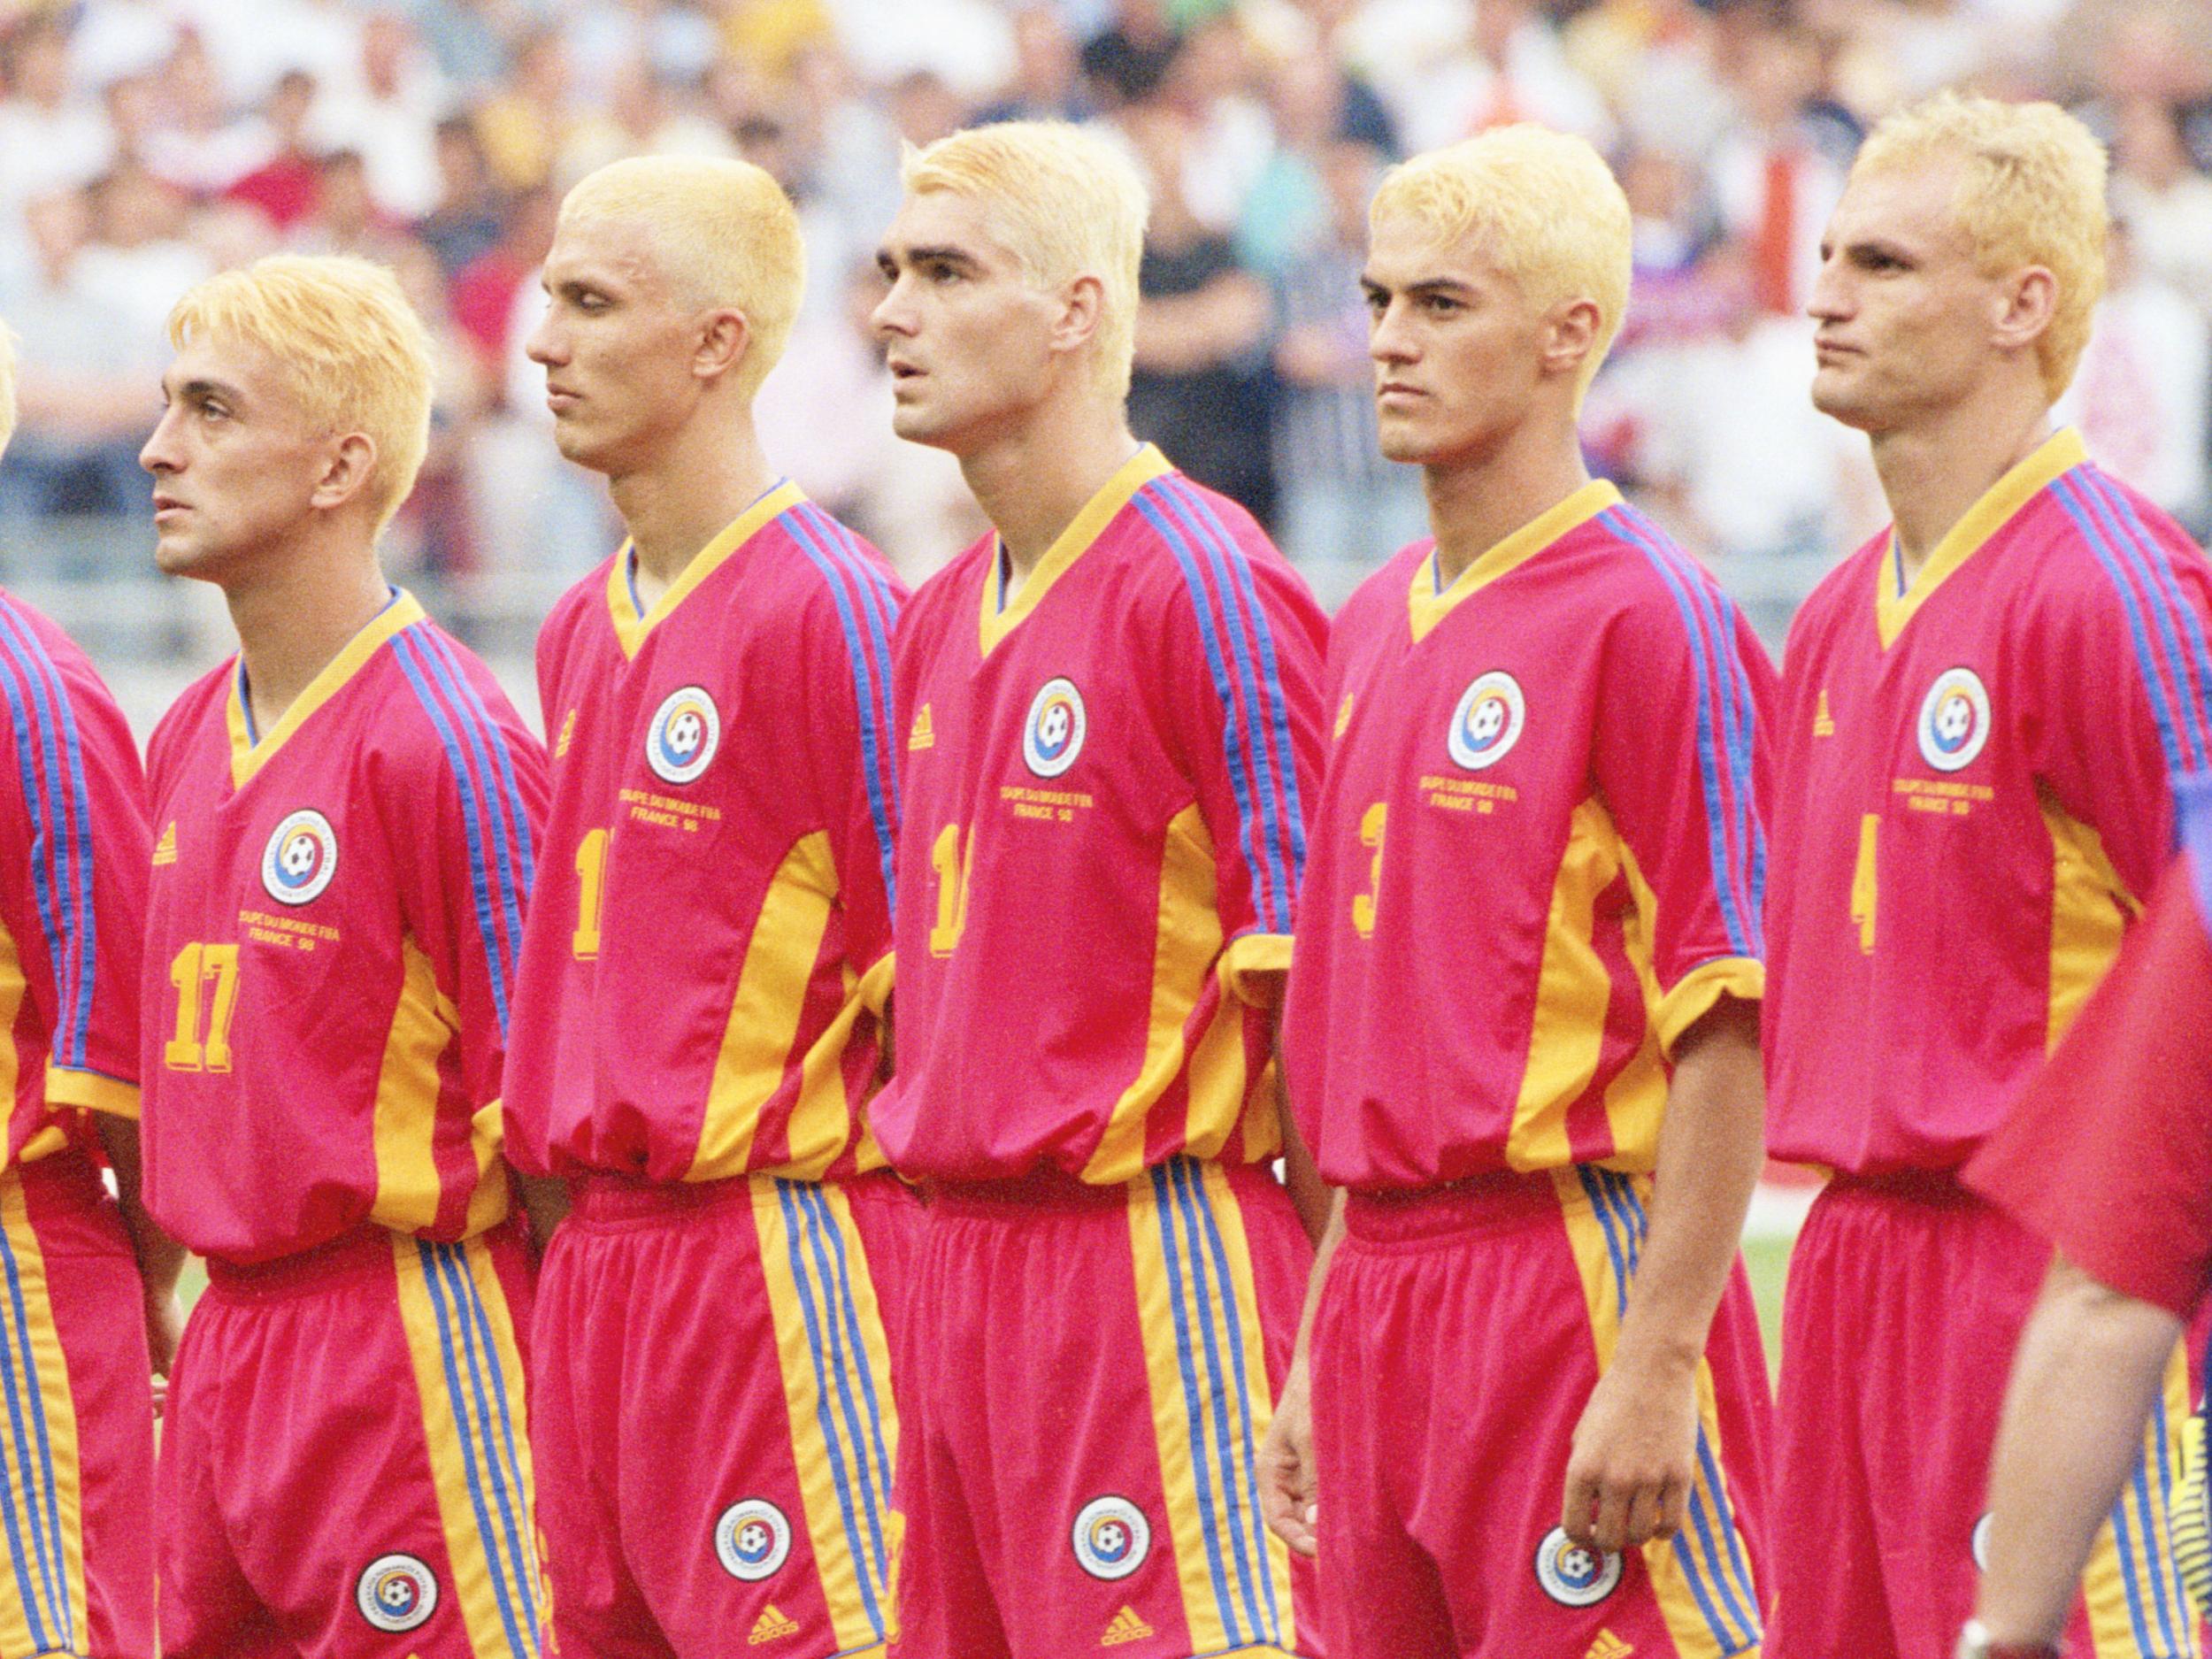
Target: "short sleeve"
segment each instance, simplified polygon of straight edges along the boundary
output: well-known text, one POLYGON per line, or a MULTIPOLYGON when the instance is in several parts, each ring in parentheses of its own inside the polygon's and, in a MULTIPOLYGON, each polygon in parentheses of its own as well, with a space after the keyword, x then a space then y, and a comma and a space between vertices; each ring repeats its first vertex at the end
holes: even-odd
POLYGON ((1294 933, 1294 910, 1325 755, 1320 687, 1328 624, 1302 580, 1271 549, 1248 550, 1236 541, 1208 497, 1179 480, 1168 499, 1186 534, 1174 549, 1180 585, 1167 608, 1166 697, 1174 739, 1195 787, 1198 806, 1214 849, 1225 984, 1247 1002, 1269 1002, 1272 993, 1251 977, 1287 971, 1294 933))
POLYGON ((1652 555, 1660 592, 1616 617, 1603 657, 1592 757, 1594 782, 1631 860, 1632 893, 1647 924, 1652 965, 1660 995, 1654 1024, 1665 1052, 1724 995, 1757 1001, 1764 993, 1763 920, 1766 813, 1771 781, 1767 738, 1778 694, 1772 665, 1738 608, 1684 554, 1662 548, 1652 555))

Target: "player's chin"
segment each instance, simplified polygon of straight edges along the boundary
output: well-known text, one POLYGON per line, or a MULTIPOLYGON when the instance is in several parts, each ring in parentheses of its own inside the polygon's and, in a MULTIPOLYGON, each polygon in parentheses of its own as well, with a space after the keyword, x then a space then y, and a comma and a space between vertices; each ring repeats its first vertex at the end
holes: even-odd
POLYGON ((1816 373, 1809 396, 1816 409, 1843 425, 1863 431, 1871 431, 1881 424, 1878 412, 1873 403, 1843 371, 1825 366, 1816 373))

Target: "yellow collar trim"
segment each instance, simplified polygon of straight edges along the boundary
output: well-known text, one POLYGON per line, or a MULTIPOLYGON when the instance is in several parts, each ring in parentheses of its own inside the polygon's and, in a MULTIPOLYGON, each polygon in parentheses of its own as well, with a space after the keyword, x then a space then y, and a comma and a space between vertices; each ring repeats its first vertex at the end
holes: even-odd
POLYGON ((1151 480, 1174 470, 1156 446, 1146 444, 1107 480, 1059 535, 1010 601, 1001 606, 1003 551, 995 537, 990 565, 981 587, 980 651, 986 656, 1040 604, 1049 588, 1118 515, 1136 492, 1151 480))
POLYGON ((233 671, 227 708, 234 788, 242 787, 317 710, 336 695, 392 636, 426 617, 420 603, 404 589, 396 589, 393 599, 355 634, 323 668, 267 732, 256 741, 245 698, 242 656, 233 671))
POLYGON ((1898 592, 1900 561, 1893 524, 1876 572, 1878 633, 1886 650, 1932 593, 2033 498, 2062 475, 2088 459, 2084 442, 2075 429, 2061 428, 1999 480, 1947 533, 1904 592, 1898 592))
POLYGON ((1411 633, 1415 642, 1423 640, 1455 607, 1622 500, 1619 490, 1607 480, 1593 480, 1476 557, 1460 573, 1447 590, 1438 592, 1439 564, 1435 549, 1416 567, 1409 596, 1411 633))
POLYGON ((725 562, 771 521, 808 499, 797 484, 786 481, 757 499, 695 555, 680 574, 642 616, 639 613, 629 572, 634 546, 626 538, 615 557, 608 576, 607 598, 612 625, 626 657, 634 657, 649 632, 670 614, 725 562))

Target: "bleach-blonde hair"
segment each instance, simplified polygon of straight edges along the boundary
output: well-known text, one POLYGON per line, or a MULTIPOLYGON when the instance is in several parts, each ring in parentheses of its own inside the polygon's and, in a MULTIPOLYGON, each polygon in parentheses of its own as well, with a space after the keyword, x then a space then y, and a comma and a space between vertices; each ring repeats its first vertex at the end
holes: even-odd
POLYGON ((377 459, 364 490, 380 533, 411 492, 427 448, 434 373, 428 334, 389 268, 351 256, 276 255, 205 280, 187 292, 169 313, 168 336, 178 349, 203 340, 251 343, 269 353, 308 419, 335 434, 362 433, 373 442, 377 459))
POLYGON ((1884 119, 1862 147, 1852 171, 1854 177, 1878 170, 1916 168, 1950 156, 1964 164, 1952 212, 1973 244, 1977 267, 1986 277, 2036 265, 2048 269, 2057 282, 2054 318, 2035 345, 2047 396, 2055 402, 2070 382, 2090 335, 2094 309, 2106 287, 2107 152, 2082 123, 2052 103, 2016 104, 1946 91, 1884 119))
POLYGON ((18 404, 15 385, 15 336, 4 322, 0 322, 0 455, 4 455, 18 421, 18 404))
POLYGON ((1577 406, 1609 351, 1624 319, 1631 285, 1632 219, 1624 194, 1606 163, 1586 140, 1523 122, 1497 128, 1409 159, 1387 172, 1370 207, 1371 227, 1386 220, 1409 220, 1428 231, 1440 247, 1479 234, 1485 254, 1540 311, 1578 299, 1593 302, 1599 312, 1598 330, 1576 380, 1577 406))
POLYGON ((661 273, 678 303, 703 308, 734 308, 746 319, 749 340, 734 383, 749 398, 782 356, 800 309, 807 272, 798 214, 782 188, 762 167, 731 157, 654 156, 619 159, 591 172, 568 191, 558 213, 560 227, 627 220, 645 227, 661 273))
POLYGON ((902 182, 910 196, 944 191, 983 203, 995 237, 1015 258, 1029 282, 1041 288, 1060 288, 1087 274, 1102 285, 1101 317, 1091 346, 1093 369, 1101 389, 1117 398, 1126 396, 1133 360, 1141 258, 1150 201, 1143 179, 1124 151, 1102 136, 1066 122, 1009 122, 957 131, 919 150, 908 148, 902 163, 902 182))

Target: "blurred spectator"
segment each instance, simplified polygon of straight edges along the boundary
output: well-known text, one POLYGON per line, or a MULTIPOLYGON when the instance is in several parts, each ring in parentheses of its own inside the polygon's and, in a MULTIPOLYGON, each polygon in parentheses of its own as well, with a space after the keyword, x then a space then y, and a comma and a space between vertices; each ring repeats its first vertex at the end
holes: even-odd
POLYGON ((0 212, 13 217, 31 199, 83 185, 106 170, 115 150, 114 140, 104 113, 97 103, 73 88, 70 74, 68 37, 58 18, 37 18, 18 27, 0 57, 8 96, 0 102, 0 212))
POLYGON ((495 173, 505 188, 520 190, 548 182, 555 163, 581 119, 573 102, 568 50, 557 29, 545 28, 527 34, 517 47, 512 74, 504 86, 493 91, 476 109, 477 129, 495 173))
POLYGON ((278 231, 287 231, 314 209, 319 187, 319 166, 306 141, 306 125, 315 100, 316 83, 304 71, 293 70, 282 75, 267 98, 260 121, 266 134, 268 157, 245 173, 228 188, 225 194, 261 211, 278 231))
POLYGON ((2128 223, 2134 257, 2149 279, 2170 286, 2212 317, 2212 180, 2195 168, 2185 146, 2176 110, 2151 98, 2138 98, 2121 105, 2115 115, 2111 194, 2116 215, 2128 223))
MULTIPOLYGON (((195 34, 184 34, 158 74, 162 119, 146 137, 141 158, 158 175, 195 199, 222 195, 277 157, 284 143, 274 123, 256 111, 234 117, 204 42, 195 34)), ((302 88, 288 96, 296 107, 288 138, 296 144, 311 96, 311 84, 303 79, 302 88)), ((281 104, 288 95, 279 93, 272 100, 281 104)))
POLYGON ((293 223, 286 240, 294 251, 318 254, 335 253, 350 254, 396 265, 405 258, 409 239, 402 225, 381 209, 369 188, 367 165, 358 152, 345 148, 325 154, 317 164, 314 204, 309 214, 293 223))
POLYGON ((506 203, 493 177, 488 157, 472 120, 457 115, 438 122, 434 137, 441 187, 438 204, 416 226, 416 234, 435 257, 442 270, 449 278, 500 242, 505 226, 506 203))
POLYGON ((1427 65, 1409 64, 1402 73, 1371 65, 1411 152, 1437 148, 1497 125, 1528 119, 1586 137, 1603 150, 1611 143, 1615 121, 1594 86, 1569 62, 1555 24, 1532 0, 1471 0, 1467 27, 1448 52, 1427 65))
POLYGON ((417 219, 436 206, 440 183, 433 129, 445 109, 446 92, 434 64, 403 19, 388 12, 372 12, 362 24, 355 72, 325 87, 311 114, 309 131, 319 150, 352 149, 365 158, 369 186, 381 211, 399 219, 417 219))
POLYGON ((977 124, 1014 120, 1087 120, 1095 111, 1095 104, 1082 82, 1080 50, 1063 16, 1048 0, 1031 0, 1015 12, 1010 21, 1016 65, 1010 86, 975 114, 977 124))
POLYGON ((1848 161, 1826 156, 1804 117, 1822 80, 1818 46, 1808 32, 1785 23, 1752 29, 1736 56, 1730 87, 1743 118, 1717 144, 1710 163, 1716 198, 1724 228, 1749 250, 1752 296, 1761 310, 1791 318, 1801 312, 1818 268, 1820 238, 1840 196, 1848 161))

